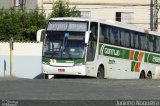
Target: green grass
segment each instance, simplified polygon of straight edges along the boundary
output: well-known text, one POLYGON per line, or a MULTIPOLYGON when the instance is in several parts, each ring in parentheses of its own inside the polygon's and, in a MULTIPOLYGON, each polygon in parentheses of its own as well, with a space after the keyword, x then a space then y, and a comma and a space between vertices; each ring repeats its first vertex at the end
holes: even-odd
POLYGON ((0 78, 16 78, 16 76, 12 75, 14 76, 6 75, 4 76, 0 76, 0 78))

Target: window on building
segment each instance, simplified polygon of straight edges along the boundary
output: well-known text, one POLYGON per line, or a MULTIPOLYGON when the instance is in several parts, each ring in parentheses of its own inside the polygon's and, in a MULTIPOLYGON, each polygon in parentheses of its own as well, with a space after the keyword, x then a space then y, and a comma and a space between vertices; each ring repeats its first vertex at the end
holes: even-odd
POLYGON ((121 12, 116 12, 116 21, 122 22, 121 21, 121 12))
POLYGON ((115 17, 116 19, 115 20, 120 22, 127 23, 133 23, 133 17, 134 13, 132 12, 116 12, 116 16, 115 17))
POLYGON ((81 17, 88 18, 92 17, 91 16, 91 11, 81 11, 81 17))

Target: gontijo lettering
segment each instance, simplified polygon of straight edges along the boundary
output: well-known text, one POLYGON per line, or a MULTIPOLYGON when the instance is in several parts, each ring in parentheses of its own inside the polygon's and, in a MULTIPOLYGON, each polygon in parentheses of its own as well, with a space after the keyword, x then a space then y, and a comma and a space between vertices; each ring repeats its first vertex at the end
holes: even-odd
POLYGON ((108 48, 104 48, 104 54, 112 55, 116 56, 120 56, 120 51, 118 50, 108 48))

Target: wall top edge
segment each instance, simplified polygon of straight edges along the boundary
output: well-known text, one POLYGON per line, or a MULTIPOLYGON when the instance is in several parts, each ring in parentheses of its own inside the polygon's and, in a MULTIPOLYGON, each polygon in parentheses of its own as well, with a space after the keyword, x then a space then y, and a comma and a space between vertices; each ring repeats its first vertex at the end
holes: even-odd
MULTIPOLYGON (((149 3, 134 3, 132 2, 133 3, 127 2, 129 3, 125 3, 121 2, 123 3, 116 2, 112 3, 104 2, 69 2, 69 5, 106 5, 119 6, 148 6, 151 4, 149 3)), ((43 2, 43 4, 54 4, 54 2, 52 2, 46 1, 48 2, 43 2)))
MULTIPOLYGON (((21 42, 17 41, 19 42, 15 41, 14 43, 43 43, 41 42, 21 42)), ((0 43, 9 43, 9 41, 0 41, 0 43)))

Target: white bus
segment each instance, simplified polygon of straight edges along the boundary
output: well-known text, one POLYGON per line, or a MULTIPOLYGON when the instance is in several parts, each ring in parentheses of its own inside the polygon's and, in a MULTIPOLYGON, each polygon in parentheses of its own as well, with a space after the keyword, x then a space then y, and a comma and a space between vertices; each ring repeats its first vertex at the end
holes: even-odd
POLYGON ((134 26, 129 25, 118 22, 109 21, 105 20, 99 20, 79 18, 51 18, 48 22, 46 29, 37 31, 37 41, 40 41, 40 38, 43 39, 42 67, 46 79, 50 75, 54 75, 55 77, 61 75, 68 75, 87 76, 99 78, 104 79, 102 78, 123 79, 138 79, 147 78, 151 79, 151 78, 155 79, 160 77, 160 33, 150 31, 142 29, 137 28, 134 26))

